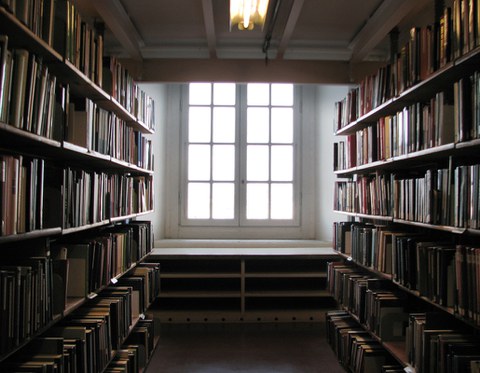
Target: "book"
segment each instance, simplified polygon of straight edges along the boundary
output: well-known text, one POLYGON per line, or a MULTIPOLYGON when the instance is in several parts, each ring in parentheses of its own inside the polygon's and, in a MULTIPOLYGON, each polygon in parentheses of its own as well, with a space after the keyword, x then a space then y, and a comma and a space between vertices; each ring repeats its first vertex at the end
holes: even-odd
POLYGON ((29 52, 24 49, 15 49, 13 57, 12 87, 10 102, 11 102, 9 110, 9 123, 15 127, 22 128, 24 123, 24 117, 25 103, 27 84, 27 72, 28 68, 29 52))
POLYGON ((95 111, 95 105, 92 100, 84 98, 73 99, 72 97, 69 104, 68 127, 67 125, 66 140, 71 143, 78 145, 90 150, 92 149, 92 133, 95 111))
POLYGON ((67 297, 85 297, 92 291, 89 287, 91 255, 91 247, 90 243, 84 243, 82 244, 78 243, 76 244, 70 244, 62 245, 62 248, 65 247, 67 252, 68 267, 69 269, 67 279, 67 297))
POLYGON ((7 105, 9 93, 9 90, 7 86, 9 79, 6 74, 10 75, 9 67, 7 63, 8 49, 8 35, 0 35, 0 122, 6 122, 7 116, 7 105))

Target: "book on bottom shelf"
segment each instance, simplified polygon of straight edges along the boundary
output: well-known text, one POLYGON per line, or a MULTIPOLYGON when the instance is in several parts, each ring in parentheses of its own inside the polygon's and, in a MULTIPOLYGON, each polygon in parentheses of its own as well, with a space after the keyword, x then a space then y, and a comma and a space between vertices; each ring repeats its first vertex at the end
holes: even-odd
POLYGON ((327 340, 333 349, 342 365, 352 371, 369 373, 380 372, 387 369, 389 370, 402 369, 402 368, 380 343, 377 339, 373 337, 361 327, 355 319, 346 311, 330 311, 326 313, 327 340))

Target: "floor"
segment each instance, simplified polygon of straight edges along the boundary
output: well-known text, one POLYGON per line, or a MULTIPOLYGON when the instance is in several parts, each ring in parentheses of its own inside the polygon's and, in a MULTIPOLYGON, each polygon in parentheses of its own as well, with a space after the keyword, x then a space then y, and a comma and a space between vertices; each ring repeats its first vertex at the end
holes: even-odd
POLYGON ((221 373, 234 372, 257 373, 313 373, 317 372, 344 373, 345 371, 339 364, 335 356, 326 341, 323 323, 298 323, 218 324, 206 323, 204 324, 165 324, 160 327, 160 340, 147 369, 146 373, 166 372, 171 373, 221 373))

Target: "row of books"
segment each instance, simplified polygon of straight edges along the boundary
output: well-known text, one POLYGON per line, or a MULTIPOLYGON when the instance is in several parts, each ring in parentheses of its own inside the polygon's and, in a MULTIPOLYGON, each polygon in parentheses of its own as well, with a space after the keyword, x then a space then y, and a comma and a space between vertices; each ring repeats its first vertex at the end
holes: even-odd
POLYGON ((68 167, 63 170, 63 184, 57 185, 56 194, 56 202, 63 202, 63 228, 78 227, 102 222, 110 218, 126 216, 151 210, 153 206, 152 181, 151 176, 139 176, 90 172, 83 170, 68 167), (59 196, 64 198, 59 200, 59 196))
POLYGON ((378 340, 365 331, 354 318, 348 312, 339 310, 337 311, 330 311, 326 313, 326 333, 327 341, 332 348, 338 358, 340 363, 347 369, 352 372, 375 373, 399 373, 405 371, 403 367, 391 356, 378 340))
MULTIPOLYGON (((138 318, 143 314, 158 295, 160 288, 160 267, 158 263, 139 263, 132 260, 144 257, 143 252, 150 253, 151 247, 141 246, 151 242, 149 238, 140 236, 142 230, 146 230, 144 236, 150 236, 150 222, 133 222, 104 230, 94 237, 81 239, 73 242, 36 244, 38 251, 48 250, 51 255, 16 258, 13 254, 19 247, 3 247, 2 252, 2 265, 0 269, 0 280, 2 287, 2 306, 0 313, 3 332, 0 339, 0 356, 4 355, 34 336, 52 321, 55 316, 62 314, 71 302, 93 297, 91 303, 97 304, 98 300, 113 291, 128 290, 128 297, 133 299, 123 308, 130 318, 138 318), (118 279, 117 277, 127 271, 129 273, 118 279)), ((122 324, 120 335, 125 337, 129 329, 129 325, 122 324)))
POLYGON ((19 156, 19 157, 0 155, 0 192, 0 236, 26 232, 46 228, 50 228, 50 219, 43 215, 43 187, 45 179, 45 162, 40 159, 35 159, 19 156), (8 198, 14 192, 17 198, 8 198))
POLYGON ((392 202, 391 176, 389 174, 377 173, 373 175, 362 175, 358 176, 353 180, 344 180, 335 182, 334 197, 334 210, 347 212, 381 216, 391 216, 392 202))
POLYGON ((370 224, 349 222, 339 222, 334 224, 334 241, 336 250, 350 256, 357 263, 374 270, 392 276, 392 280, 406 288, 412 290, 438 304, 449 309, 463 318, 480 326, 480 305, 477 285, 480 280, 480 268, 479 263, 480 249, 473 245, 451 243, 448 237, 434 236, 413 232, 407 232, 389 227, 381 227, 370 224))
POLYGON ((67 114, 68 120, 68 124, 66 130, 65 140, 69 142, 83 147, 91 151, 95 151, 149 170, 153 170, 153 157, 152 153, 151 140, 147 139, 141 132, 136 131, 123 120, 119 118, 113 113, 101 108, 88 98, 75 98, 71 97, 67 114))
POLYGON ((57 23, 53 26, 56 32, 64 32, 63 36, 57 36, 56 43, 53 45, 56 50, 69 61, 94 83, 101 86, 103 79, 103 56, 104 52, 103 25, 97 25, 80 14, 74 1, 66 0, 56 0, 55 15, 57 23))
POLYGON ((98 73, 101 78, 101 69, 103 54, 103 35, 96 30, 92 24, 81 18, 73 2, 64 0, 52 1, 27 0, 27 1, 4 0, 2 3, 18 20, 59 52, 85 73, 93 81, 98 82, 98 73))
POLYGON ((63 126, 60 104, 57 100, 62 91, 56 77, 51 73, 48 65, 44 63, 42 59, 24 49, 9 50, 8 45, 8 36, 0 34, 0 85, 2 93, 0 95, 0 121, 47 138, 60 140, 63 126))
MULTIPOLYGON (((120 372, 135 373, 143 370, 146 366, 146 361, 151 353, 154 333, 154 321, 150 319, 139 321, 126 340, 117 350, 113 351, 114 357, 107 360, 105 351, 97 355, 94 350, 100 342, 105 344, 105 328, 100 316, 87 315, 77 324, 72 322, 73 325, 64 325, 53 328, 43 336, 35 339, 19 353, 1 363, 0 368, 4 371, 60 372, 84 373, 107 372, 120 372), (95 320, 99 322, 96 328, 93 324, 95 320)), ((112 306, 116 298, 111 298, 112 306)))
POLYGON ((425 103, 420 102, 407 106, 393 115, 382 117, 376 123, 358 131, 354 135, 350 135, 344 140, 339 142, 334 148, 334 170, 342 170, 375 162, 443 145, 453 143, 458 132, 455 125, 455 116, 460 105, 458 101, 453 102, 453 98, 448 98, 445 92, 436 93, 434 98, 425 103))
POLYGON ((148 129, 155 130, 155 111, 154 100, 143 91, 134 80, 132 76, 124 66, 120 63, 116 57, 112 56, 104 57, 104 75, 102 84, 102 88, 118 102, 129 112, 136 116, 139 120, 145 124, 148 129))
POLYGON ((136 118, 147 126, 150 130, 155 131, 155 104, 153 98, 148 95, 136 84, 134 87, 135 92, 134 97, 134 109, 133 113, 136 118))
POLYGON ((455 141, 458 142, 476 139, 480 138, 480 72, 477 71, 470 76, 464 77, 454 83, 455 115, 455 141))
POLYGON ((384 372, 399 373, 411 368, 420 373, 438 372, 451 373, 474 372, 480 361, 479 346, 480 342, 478 338, 448 323, 445 319, 434 313, 411 313, 409 317, 405 340, 407 361, 403 361, 401 365, 386 351, 376 338, 363 329, 352 315, 345 311, 338 310, 326 313, 327 340, 337 355, 341 363, 351 371, 370 372, 384 372), (359 353, 363 360, 359 362, 359 353), (402 366, 410 365, 407 369, 402 366))
POLYGON ((328 266, 328 286, 331 293, 338 302, 349 311, 355 314, 361 324, 368 330, 378 337, 384 342, 391 341, 400 341, 404 340, 406 323, 408 313, 405 307, 407 303, 405 294, 393 288, 390 281, 377 278, 362 270, 341 262, 331 262, 328 266))
POLYGON ((479 360, 478 348, 480 341, 477 336, 463 330, 461 324, 456 320, 450 317, 436 313, 429 314, 412 312, 406 308, 409 303, 401 295, 397 297, 389 285, 389 281, 376 278, 356 267, 339 263, 331 263, 328 268, 329 287, 337 299, 359 322, 364 328, 377 337, 384 343, 392 341, 405 343, 405 350, 408 361, 403 362, 413 365, 416 372, 464 372, 469 371, 471 362, 479 360), (372 297, 376 297, 378 309, 372 314, 371 302, 372 297), (380 329, 374 330, 376 324, 380 324, 380 329), (393 328, 394 335, 390 334, 390 328, 393 328), (382 331, 381 326, 388 327, 382 331))
POLYGON ((454 166, 450 161, 448 167, 428 170, 420 176, 411 176, 393 175, 393 217, 398 219, 465 228, 479 229, 479 164, 454 166))
POLYGON ((0 98, 0 120, 13 126, 38 135, 59 141, 65 140, 86 148, 138 166, 142 168, 152 169, 153 165, 151 141, 119 118, 113 113, 99 107, 90 99, 70 96, 69 87, 57 83, 55 76, 51 75, 47 65, 40 59, 22 48, 11 52, 7 47, 8 37, 0 34, 0 63, 3 67, 0 71, 0 83, 3 89, 0 98))
POLYGON ((392 63, 379 69, 376 73, 366 77, 356 88, 352 88, 344 99, 336 103, 334 129, 339 130, 392 98, 396 97, 406 90, 421 81, 453 60, 467 53, 480 45, 480 30, 479 11, 480 3, 476 0, 455 0, 451 7, 445 7, 441 16, 434 24, 421 27, 414 27, 410 29, 408 40, 400 49, 392 63))
POLYGON ((54 26, 57 22, 55 18, 56 12, 55 4, 56 2, 52 0, 41 1, 37 0, 28 0, 24 1, 14 0, 1 0, 0 5, 5 7, 9 11, 15 15, 17 19, 43 40, 50 45, 53 46, 55 37, 54 26))
POLYGON ((68 167, 63 169, 41 159, 10 155, 0 155, 0 223, 0 236, 6 236, 56 227, 69 228, 104 222, 109 219, 149 211, 153 208, 152 180, 150 176, 121 175, 85 171, 68 167), (58 208, 59 214, 44 214, 44 205, 51 209, 58 208))
POLYGON ((480 352, 479 354, 480 340, 475 336, 455 325, 453 325, 443 318, 434 313, 410 313, 406 335, 406 351, 409 364, 414 368, 416 372, 443 372, 447 373, 468 372, 474 372, 475 367, 480 363, 480 352))
POLYGON ((475 229, 479 229, 480 164, 453 166, 451 158, 446 168, 430 169, 422 172, 398 173, 376 173, 371 175, 357 176, 351 180, 343 180, 335 182, 335 190, 334 209, 340 211, 363 214, 389 216, 395 219, 447 226, 475 229))
MULTIPOLYGON (((37 256, 33 257, 17 258, 11 255, 3 260, 0 269, 1 300, 3 305, 0 309, 0 317, 2 328, 2 332, 0 336, 0 357, 21 344, 51 322, 53 318, 53 292, 52 281, 53 277, 52 262, 50 258, 37 256)), ((5 253, 1 253, 4 258, 5 253)))
MULTIPOLYGON (((85 237, 78 241, 69 241, 52 244, 52 251, 55 255, 56 265, 59 270, 57 287, 61 287, 65 289, 63 297, 59 301, 65 306, 66 299, 70 297, 79 297, 83 298, 109 284, 111 280, 130 269, 132 265, 142 258, 151 251, 151 230, 149 222, 135 221, 128 224, 122 224, 103 230, 98 234, 92 237, 85 237)), ((141 302, 142 306, 149 303, 141 302)), ((144 293, 149 296, 150 291, 144 293)), ((64 309, 60 307, 60 313, 64 309)), ((134 271, 139 270, 135 267, 134 271)))
MULTIPOLYGON (((79 98, 71 97, 68 85, 61 83, 55 75, 51 73, 49 64, 40 57, 22 48, 13 49, 9 47, 9 36, 0 34, 0 121, 42 136, 60 141, 67 137, 68 133, 66 127, 77 121, 84 123, 89 118, 93 123, 95 108, 90 109, 90 116, 85 113, 87 107, 92 106, 79 98), (80 114, 76 114, 74 109, 69 109, 70 103, 75 103, 80 114)), ((137 84, 131 83, 132 87, 128 88, 132 93, 131 104, 127 109, 150 129, 154 130, 154 103, 152 98, 139 88, 137 84)), ((75 134, 88 139, 87 133, 91 133, 93 129, 87 129, 85 133, 80 132, 75 134)), ((116 137, 106 139, 110 141, 115 141, 116 137)), ((74 135, 71 129, 70 138, 74 135)), ((114 136, 113 132, 108 136, 114 136)))
POLYGON ((117 373, 121 372, 126 373, 136 373, 144 370, 150 358, 154 348, 154 321, 152 320, 143 320, 139 321, 125 342, 121 349, 117 350, 115 356, 104 371, 107 373, 117 373))

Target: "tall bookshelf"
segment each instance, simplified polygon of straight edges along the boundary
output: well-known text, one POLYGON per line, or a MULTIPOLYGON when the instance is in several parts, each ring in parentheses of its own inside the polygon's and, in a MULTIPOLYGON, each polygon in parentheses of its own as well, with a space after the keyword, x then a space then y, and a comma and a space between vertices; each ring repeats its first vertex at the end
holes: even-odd
POLYGON ((410 28, 408 40, 388 65, 362 80, 357 87, 350 89, 345 99, 336 103, 334 130, 339 139, 334 145, 334 171, 338 178, 335 184, 334 211, 347 217, 347 221, 335 223, 334 249, 345 259, 344 263, 332 263, 329 268, 329 288, 342 309, 327 315, 328 337, 343 364, 354 371, 367 355, 376 370, 388 364, 390 371, 476 371, 480 363, 479 281, 480 277, 478 239, 479 189, 479 117, 480 2, 456 0, 436 11, 436 17, 432 25, 410 28), (341 341, 357 346, 350 356, 339 348, 341 341), (363 343, 371 345, 369 350, 358 346, 363 343), (389 354, 373 352, 381 349, 389 354))
POLYGON ((0 6, 0 253, 1 308, 0 371, 47 369, 92 372, 110 371, 124 365, 137 372, 145 367, 155 342, 153 321, 148 318, 148 309, 159 291, 159 264, 148 261, 153 239, 150 222, 142 220, 142 216, 153 211, 153 160, 150 135, 154 134, 154 104, 152 99, 140 89, 126 69, 113 57, 104 56, 102 25, 81 15, 72 1, 66 0, 25 2, 2 0, 0 6))

